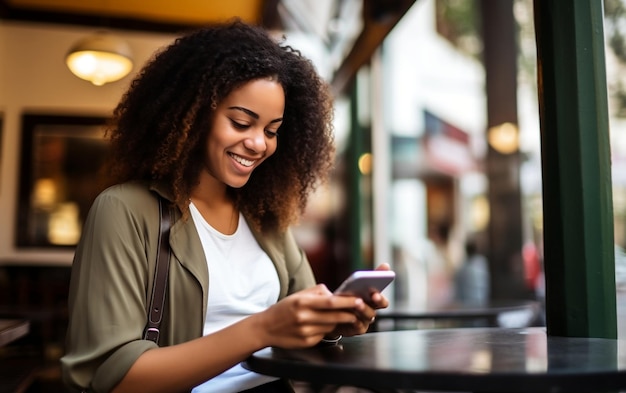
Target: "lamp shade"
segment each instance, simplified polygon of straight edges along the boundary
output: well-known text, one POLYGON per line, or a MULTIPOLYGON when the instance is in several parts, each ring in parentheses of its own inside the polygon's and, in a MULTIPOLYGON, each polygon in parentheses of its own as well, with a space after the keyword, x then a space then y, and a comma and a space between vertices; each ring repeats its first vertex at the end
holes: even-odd
POLYGON ((101 86, 107 83, 119 80, 129 74, 133 66, 131 50, 127 42, 116 36, 103 32, 98 32, 79 41, 71 48, 66 57, 66 63, 71 72, 80 78, 89 81, 97 86, 101 86))

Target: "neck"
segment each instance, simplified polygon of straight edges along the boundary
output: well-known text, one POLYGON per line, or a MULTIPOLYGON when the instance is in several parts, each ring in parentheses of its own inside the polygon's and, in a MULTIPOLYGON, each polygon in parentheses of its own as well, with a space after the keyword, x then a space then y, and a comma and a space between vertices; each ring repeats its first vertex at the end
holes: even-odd
POLYGON ((239 213, 233 201, 225 193, 220 197, 215 196, 207 197, 207 194, 193 192, 191 196, 190 200, 198 210, 207 223, 208 223, 215 229, 224 234, 229 235, 233 234, 237 231, 239 213))
POLYGON ((227 188, 226 184, 216 179, 205 171, 202 171, 199 176, 197 184, 191 191, 190 196, 194 201, 194 203, 201 200, 206 205, 218 207, 221 205, 227 204, 231 205, 232 201, 227 192, 227 188))

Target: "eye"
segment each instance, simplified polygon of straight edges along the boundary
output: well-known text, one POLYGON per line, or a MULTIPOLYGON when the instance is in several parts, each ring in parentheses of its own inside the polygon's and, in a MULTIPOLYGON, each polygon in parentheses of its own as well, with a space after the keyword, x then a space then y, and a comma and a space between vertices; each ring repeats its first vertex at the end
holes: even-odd
POLYGON ((230 119, 230 121, 232 125, 235 129, 242 130, 248 129, 249 125, 241 123, 238 122, 232 119, 230 119))
POLYGON ((278 131, 265 130, 265 133, 268 138, 274 138, 278 136, 278 131))

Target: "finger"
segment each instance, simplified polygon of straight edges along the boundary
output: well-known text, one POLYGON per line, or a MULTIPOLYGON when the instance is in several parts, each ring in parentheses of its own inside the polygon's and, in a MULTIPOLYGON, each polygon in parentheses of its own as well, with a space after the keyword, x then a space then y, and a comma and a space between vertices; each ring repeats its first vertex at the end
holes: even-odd
POLYGON ((335 295, 331 296, 320 297, 316 299, 311 299, 312 303, 311 306, 316 308, 328 310, 337 310, 341 309, 356 310, 360 310, 366 306, 364 301, 360 297, 341 295, 335 295))
POLYGON ((358 323, 360 319, 357 315, 351 312, 347 311, 328 311, 319 313, 318 314, 315 322, 322 324, 328 325, 351 324, 358 323))
POLYGON ((391 270, 390 267, 391 266, 387 263, 383 263, 378 266, 377 266, 375 270, 391 270))
POLYGON ((354 310, 354 314, 358 319, 360 322, 367 323, 376 315, 376 312, 374 308, 368 306, 361 310, 354 310))
POLYGON ((362 334, 366 332, 369 328, 370 323, 374 320, 374 317, 372 317, 366 320, 359 320, 351 325, 343 325, 346 326, 350 326, 351 333, 348 333, 352 335, 358 334, 362 334))
POLYGON ((351 324, 359 321, 359 317, 355 313, 345 309, 333 309, 331 310, 323 309, 305 308, 296 313, 296 323, 301 326, 327 326, 323 329, 327 331, 333 329, 336 324, 351 324))
POLYGON ((297 293, 304 294, 311 294, 324 295, 329 296, 327 295, 332 295, 332 293, 327 287, 325 284, 318 284, 313 287, 305 289, 297 293))
POLYGON ((322 324, 343 323, 349 323, 353 322, 361 317, 357 313, 354 308, 342 307, 330 308, 332 307, 318 307, 314 306, 308 308, 306 316, 311 318, 309 319, 302 319, 308 323, 318 322, 322 324))
POLYGON ((371 299, 371 305, 375 308, 381 308, 385 307, 388 303, 388 301, 384 295, 383 296, 380 292, 376 292, 372 294, 371 299))
POLYGON ((320 310, 361 310, 366 306, 364 301, 359 297, 340 295, 336 295, 325 293, 321 293, 317 290, 312 290, 308 289, 296 293, 290 296, 293 302, 294 307, 299 308, 308 308, 320 310))

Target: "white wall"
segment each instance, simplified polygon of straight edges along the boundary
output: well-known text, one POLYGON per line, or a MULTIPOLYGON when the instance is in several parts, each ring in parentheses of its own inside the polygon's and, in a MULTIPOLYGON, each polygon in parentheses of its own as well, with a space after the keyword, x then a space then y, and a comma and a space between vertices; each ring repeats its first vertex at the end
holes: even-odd
POLYGON ((385 76, 388 126, 393 134, 407 136, 420 136, 423 131, 423 116, 422 109, 427 109, 443 119, 484 141, 483 133, 486 125, 485 112, 484 70, 479 61, 461 53, 436 32, 435 19, 435 0, 420 0, 415 3, 386 38, 384 44, 384 53, 387 71, 385 76))
POLYGON ((0 26, 0 112, 4 120, 3 125, 0 155, 0 263, 8 261, 20 261, 45 264, 70 264, 73 251, 25 250, 16 249, 14 240, 17 204, 20 140, 20 117, 23 112, 46 114, 106 116, 110 114, 135 74, 157 49, 171 42, 175 36, 167 34, 151 34, 122 31, 113 31, 128 41, 133 51, 135 62, 133 73, 120 81, 97 87, 74 76, 65 66, 64 57, 69 48, 79 39, 96 31, 88 28, 70 26, 24 23, 1 21, 0 26))

